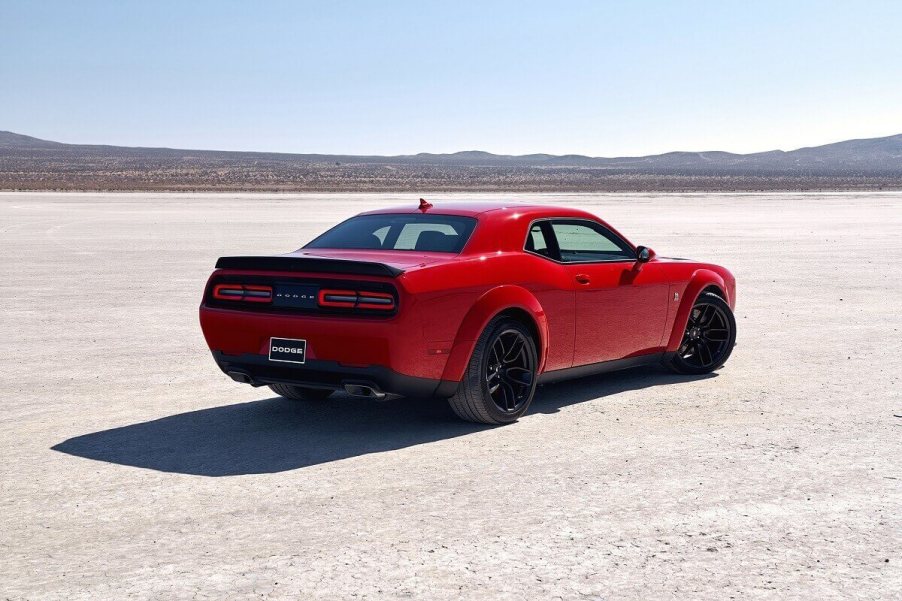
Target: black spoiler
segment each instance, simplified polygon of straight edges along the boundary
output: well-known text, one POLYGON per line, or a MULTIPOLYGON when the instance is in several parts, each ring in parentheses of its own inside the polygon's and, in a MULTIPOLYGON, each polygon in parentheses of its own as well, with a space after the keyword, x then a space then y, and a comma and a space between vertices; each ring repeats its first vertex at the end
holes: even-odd
POLYGON ((312 257, 282 256, 236 256, 219 258, 216 264, 216 268, 249 270, 330 273, 383 276, 397 277, 404 271, 384 263, 312 257))

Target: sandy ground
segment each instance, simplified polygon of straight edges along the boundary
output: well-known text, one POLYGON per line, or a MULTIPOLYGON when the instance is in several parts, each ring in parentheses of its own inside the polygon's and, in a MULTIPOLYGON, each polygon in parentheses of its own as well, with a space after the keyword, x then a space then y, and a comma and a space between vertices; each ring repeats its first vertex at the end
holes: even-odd
POLYGON ((415 198, 383 195, 49 195, 0 193, 0 478, 0 599, 230 598, 417 599, 899 599, 902 595, 902 266, 902 194, 544 196, 596 210, 632 238, 663 253, 723 263, 737 275, 739 343, 730 362, 714 377, 690 380, 650 368, 540 388, 530 413, 515 425, 494 429, 455 421, 442 405, 409 399, 383 404, 340 398, 321 408, 298 407, 268 392, 233 383, 217 370, 205 347, 195 314, 203 283, 218 255, 290 251, 329 225, 360 210, 415 198))

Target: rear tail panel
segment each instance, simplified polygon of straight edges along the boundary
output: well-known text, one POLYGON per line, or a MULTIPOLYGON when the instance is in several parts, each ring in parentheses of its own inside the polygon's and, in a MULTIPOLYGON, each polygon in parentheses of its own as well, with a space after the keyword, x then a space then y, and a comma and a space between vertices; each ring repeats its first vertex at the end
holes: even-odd
POLYGON ((383 319, 396 315, 401 304, 398 289, 391 279, 370 276, 350 277, 338 273, 331 277, 318 273, 301 273, 236 270, 216 270, 209 280, 204 297, 204 303, 207 307, 270 314, 360 317, 383 319))

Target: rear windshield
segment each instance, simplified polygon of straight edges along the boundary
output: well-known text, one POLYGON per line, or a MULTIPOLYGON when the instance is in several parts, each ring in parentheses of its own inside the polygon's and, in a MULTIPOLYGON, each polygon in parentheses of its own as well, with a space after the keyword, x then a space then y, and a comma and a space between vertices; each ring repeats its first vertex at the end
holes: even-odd
POLYGON ((388 250, 459 253, 466 243, 476 224, 476 219, 464 216, 413 214, 378 214, 357 216, 341 223, 307 244, 305 248, 388 250))

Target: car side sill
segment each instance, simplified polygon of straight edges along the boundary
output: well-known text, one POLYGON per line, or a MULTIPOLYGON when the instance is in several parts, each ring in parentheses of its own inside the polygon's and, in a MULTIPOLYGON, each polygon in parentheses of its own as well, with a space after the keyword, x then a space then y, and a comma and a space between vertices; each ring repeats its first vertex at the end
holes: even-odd
POLYGON ((626 358, 601 362, 561 369, 542 373, 538 379, 538 384, 545 384, 563 380, 582 377, 637 367, 662 363, 667 353, 658 352, 626 358))

